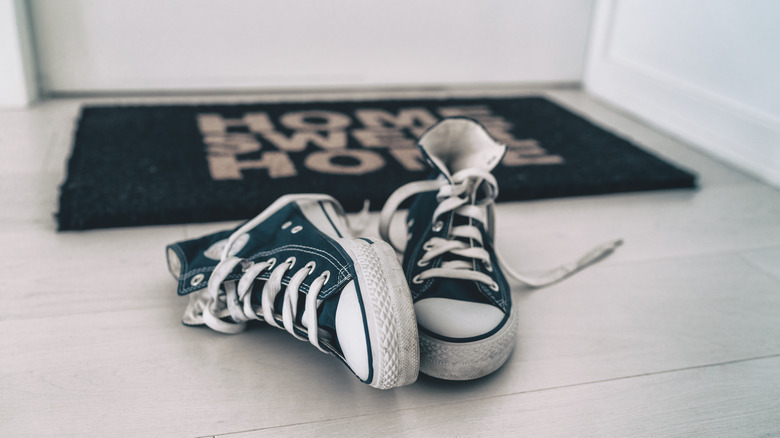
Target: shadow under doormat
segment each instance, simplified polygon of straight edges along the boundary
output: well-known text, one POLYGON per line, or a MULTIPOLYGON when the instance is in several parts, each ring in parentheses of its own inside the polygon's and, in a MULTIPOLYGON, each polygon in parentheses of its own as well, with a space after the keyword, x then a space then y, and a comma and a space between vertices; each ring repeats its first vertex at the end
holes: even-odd
POLYGON ((348 211, 358 211, 367 198, 377 210, 397 187, 407 182, 427 178, 429 171, 416 146, 415 139, 429 126, 445 116, 468 116, 481 122, 496 140, 508 145, 508 152, 494 172, 500 187, 498 202, 506 201, 694 187, 695 177, 541 97, 522 98, 395 100, 215 105, 122 106, 90 106, 82 109, 64 184, 60 188, 58 220, 60 230, 67 230, 250 219, 283 194, 301 192, 328 193, 340 201, 348 211))

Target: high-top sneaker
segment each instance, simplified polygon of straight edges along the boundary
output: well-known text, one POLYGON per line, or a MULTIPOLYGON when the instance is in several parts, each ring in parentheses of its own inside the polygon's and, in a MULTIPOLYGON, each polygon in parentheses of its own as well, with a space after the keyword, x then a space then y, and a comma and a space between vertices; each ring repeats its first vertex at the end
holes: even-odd
POLYGON ((284 195, 256 217, 236 229, 172 244, 166 247, 170 272, 178 279, 178 294, 191 296, 183 318, 185 325, 206 325, 219 332, 234 333, 242 331, 250 320, 259 320, 287 331, 299 340, 307 340, 318 349, 341 359, 360 380, 376 388, 385 389, 406 385, 415 381, 419 371, 419 358, 417 328, 409 289, 394 250, 385 242, 353 238, 340 204, 328 195, 284 195))
POLYGON ((504 273, 516 280, 537 287, 556 282, 603 257, 619 245, 620 241, 611 242, 595 249, 578 261, 553 270, 538 278, 524 276, 512 270, 502 262, 494 247, 494 201, 498 193, 498 184, 491 172, 505 154, 506 147, 494 141, 480 124, 468 118, 448 118, 434 125, 420 137, 418 144, 423 154, 435 170, 432 179, 407 184, 395 191, 388 199, 380 215, 380 234, 384 240, 393 243, 389 234, 391 220, 395 212, 407 198, 415 196, 407 213, 407 241, 402 264, 412 292, 420 337, 421 372, 441 379, 466 380, 482 377, 498 369, 508 359, 514 348, 517 329, 517 316, 513 309, 510 288, 504 273))

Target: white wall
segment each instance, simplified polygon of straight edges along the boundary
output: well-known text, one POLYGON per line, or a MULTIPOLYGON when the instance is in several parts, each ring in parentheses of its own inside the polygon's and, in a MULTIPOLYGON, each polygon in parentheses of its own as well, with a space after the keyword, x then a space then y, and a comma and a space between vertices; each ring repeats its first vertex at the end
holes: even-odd
POLYGON ((577 82, 581 80, 593 0, 396 0, 383 2, 359 0, 297 1, 277 0, 30 0, 43 91, 57 93, 102 92, 136 90, 249 89, 283 87, 367 86, 577 82))
POLYGON ((0 108, 19 108, 27 106, 37 98, 37 89, 33 56, 25 4, 23 0, 0 0, 0 108))
POLYGON ((769 182, 780 186, 780 24, 780 2, 773 0, 597 0, 594 10, 594 20, 584 82, 587 90, 667 130, 769 182))

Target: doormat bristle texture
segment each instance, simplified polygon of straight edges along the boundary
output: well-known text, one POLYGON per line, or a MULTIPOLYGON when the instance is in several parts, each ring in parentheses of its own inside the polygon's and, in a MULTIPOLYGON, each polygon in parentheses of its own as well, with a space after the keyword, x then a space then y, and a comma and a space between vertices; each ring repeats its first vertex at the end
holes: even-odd
POLYGON ((67 230, 248 219, 257 214, 282 194, 310 192, 331 194, 350 211, 358 211, 368 199, 373 210, 380 208, 393 190, 407 182, 426 178, 430 171, 416 146, 416 138, 428 127, 443 117, 468 116, 482 123, 494 138, 508 146, 508 152, 494 172, 500 187, 498 202, 651 190, 694 187, 696 177, 541 97, 492 99, 403 100, 211 105, 124 106, 90 106, 82 109, 64 184, 60 188, 58 220, 60 230, 67 230))

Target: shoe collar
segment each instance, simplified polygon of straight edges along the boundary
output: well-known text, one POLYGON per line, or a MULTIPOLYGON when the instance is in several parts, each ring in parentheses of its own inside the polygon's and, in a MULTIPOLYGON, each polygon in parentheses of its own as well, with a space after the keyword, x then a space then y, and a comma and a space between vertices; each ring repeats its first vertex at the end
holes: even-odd
POLYGON ((484 127, 475 120, 464 117, 455 117, 441 120, 424 132, 417 142, 425 158, 451 182, 454 174, 466 169, 477 169, 489 172, 493 170, 501 160, 506 152, 506 146, 493 140, 484 127))

